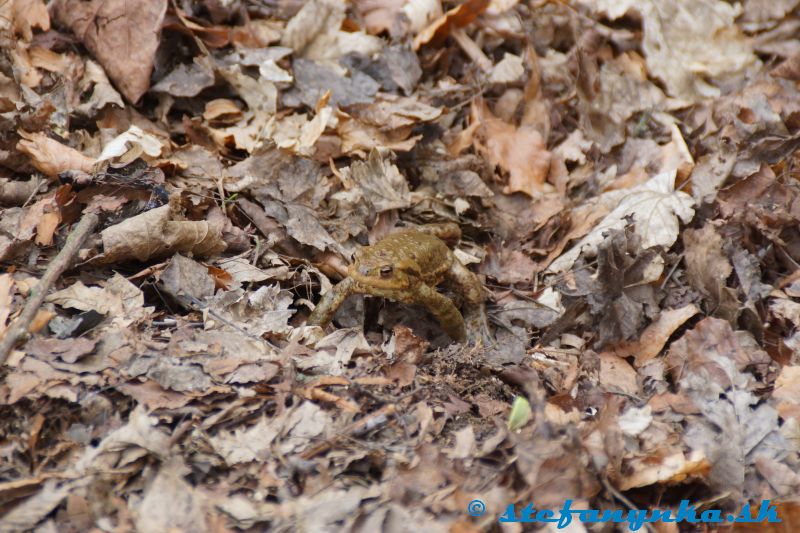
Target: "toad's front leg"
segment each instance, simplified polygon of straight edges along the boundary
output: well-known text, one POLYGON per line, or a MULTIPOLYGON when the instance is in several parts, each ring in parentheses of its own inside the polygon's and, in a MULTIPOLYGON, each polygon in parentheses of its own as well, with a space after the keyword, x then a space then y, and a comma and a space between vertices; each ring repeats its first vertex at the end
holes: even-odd
POLYGON ((309 317, 307 321, 307 325, 324 327, 328 325, 331 321, 338 308, 342 305, 346 298, 355 292, 356 283, 352 278, 348 277, 342 280, 322 297, 309 317))
POLYGON ((467 334, 464 320, 460 312, 450 299, 437 292, 435 289, 427 285, 420 284, 415 291, 414 302, 415 303, 425 306, 437 319, 446 333, 455 341, 462 343, 466 340, 467 334))

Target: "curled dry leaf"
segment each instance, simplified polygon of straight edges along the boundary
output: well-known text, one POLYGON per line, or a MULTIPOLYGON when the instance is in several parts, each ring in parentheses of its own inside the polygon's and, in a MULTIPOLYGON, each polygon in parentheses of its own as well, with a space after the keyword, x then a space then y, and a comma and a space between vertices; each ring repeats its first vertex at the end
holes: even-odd
POLYGON ((151 157, 158 157, 164 148, 164 142, 160 139, 153 135, 145 132, 136 125, 131 125, 128 130, 119 135, 110 141, 104 148, 97 160, 98 162, 120 157, 133 150, 138 154, 143 153, 151 157))
POLYGON ((374 211, 379 213, 385 211, 407 207, 410 205, 408 182, 393 163, 382 159, 378 151, 373 148, 366 162, 355 161, 351 166, 341 170, 342 179, 349 190, 339 195, 342 200, 357 201, 363 198, 374 211))
POLYGON ((273 118, 266 128, 265 135, 273 140, 278 148, 290 150, 299 155, 312 156, 315 151, 315 145, 324 131, 328 122, 333 115, 332 108, 325 106, 314 117, 309 120, 305 114, 294 114, 277 120, 273 118))
POLYGON ((263 286, 254 291, 249 292, 239 289, 218 293, 210 303, 210 307, 226 320, 237 325, 255 336, 260 336, 264 334, 283 334, 288 332, 288 321, 295 311, 290 308, 293 301, 292 295, 277 284, 269 286, 263 286))
POLYGON ((221 98, 212 100, 206 103, 203 114, 203 118, 210 123, 226 123, 235 122, 240 119, 242 115, 242 111, 233 100, 225 98, 221 98))
POLYGON ((423 123, 434 121, 442 115, 442 109, 424 103, 415 98, 404 97, 388 94, 378 94, 372 103, 364 105, 353 105, 348 107, 349 113, 366 124, 379 128, 383 132, 387 133, 394 130, 398 137, 404 134, 399 130, 406 129, 406 137, 411 129, 423 123))
POLYGON ((443 15, 438 18, 425 28, 416 36, 413 42, 413 49, 417 50, 424 45, 429 44, 436 46, 440 44, 454 29, 463 27, 474 21, 490 4, 490 0, 467 0, 466 2, 448 11, 443 15))
POLYGON ((84 155, 80 152, 53 139, 42 133, 30 133, 20 130, 19 133, 22 138, 17 145, 17 149, 30 156, 32 164, 40 171, 51 178, 55 178, 59 173, 69 170, 78 170, 90 173, 94 165, 94 160, 84 155))
POLYGON ((237 123, 224 128, 208 128, 214 142, 222 149, 227 149, 233 146, 251 153, 257 150, 264 142, 263 131, 276 111, 278 91, 273 83, 252 77, 242 71, 240 65, 234 65, 217 71, 234 88, 249 108, 241 114, 237 123))
POLYGON ((699 313, 699 309, 693 304, 688 305, 677 309, 670 309, 662 311, 657 319, 646 328, 642 332, 638 340, 622 343, 613 349, 614 354, 620 357, 635 357, 634 367, 639 368, 657 356, 666 344, 672 334, 689 319, 699 313))
POLYGON ((93 261, 105 264, 132 259, 143 261, 177 252, 184 253, 191 253, 198 257, 212 256, 225 250, 227 246, 221 236, 221 228, 216 227, 206 221, 197 221, 183 220, 171 204, 148 211, 101 231, 103 253, 95 257, 93 261))
POLYGON ((72 65, 73 67, 73 62, 70 57, 64 54, 60 54, 51 50, 42 47, 34 46, 28 50, 29 57, 33 66, 53 73, 66 74, 72 65))
POLYGON ((85 61, 85 70, 80 83, 80 90, 82 95, 89 94, 91 95, 76 107, 76 111, 88 117, 93 117, 108 104, 113 104, 122 108, 126 107, 120 95, 111 84, 101 66, 91 60, 85 61))
POLYGON ((247 104, 250 111, 263 119, 272 115, 276 112, 277 106, 277 90, 274 84, 265 80, 252 77, 246 74, 239 65, 234 65, 218 71, 221 76, 234 88, 239 95, 247 104))
POLYGON ((619 488, 625 490, 657 484, 671 485, 684 482, 688 479, 697 479, 701 480, 706 477, 711 466, 709 460, 701 450, 694 450, 687 454, 679 452, 660 458, 648 457, 646 464, 638 465, 630 475, 623 476, 620 481, 619 488))
POLYGON ((115 274, 112 278, 106 281, 103 287, 92 286, 88 287, 79 281, 68 287, 47 296, 46 301, 54 303, 62 307, 76 309, 83 311, 95 311, 100 314, 112 318, 113 322, 120 327, 127 327, 131 324, 148 316, 152 309, 144 306, 144 296, 140 289, 119 274, 115 274))
POLYGON ((387 149, 399 152, 406 152, 411 151, 420 139, 421 135, 409 136, 410 131, 405 128, 398 131, 383 132, 381 128, 364 123, 346 114, 339 112, 337 116, 336 132, 340 141, 340 152, 347 155, 363 157, 370 151, 376 149, 387 149))
POLYGON ((21 84, 28 88, 32 89, 38 87, 42 80, 42 75, 34 66, 28 51, 22 41, 18 41, 16 47, 10 49, 8 54, 13 64, 15 71, 19 72, 19 76, 21 84))
POLYGON ((357 153, 372 150, 376 148, 389 148, 396 151, 410 151, 421 137, 410 134, 421 124, 434 121, 442 115, 442 109, 428 105, 416 99, 388 94, 378 94, 371 103, 349 105, 347 114, 340 112, 337 118, 336 131, 341 139, 341 149, 343 153, 357 153))

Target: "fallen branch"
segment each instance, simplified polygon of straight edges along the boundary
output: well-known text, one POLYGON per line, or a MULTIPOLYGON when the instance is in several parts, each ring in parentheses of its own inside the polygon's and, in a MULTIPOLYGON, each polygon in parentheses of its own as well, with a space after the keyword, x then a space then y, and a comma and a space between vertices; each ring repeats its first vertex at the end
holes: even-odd
POLYGON ((39 282, 34 286, 22 311, 18 317, 7 331, 5 336, 0 342, 0 365, 4 364, 11 350, 27 337, 29 325, 33 319, 52 285, 71 264, 83 244, 99 223, 98 214, 88 212, 72 230, 63 248, 52 261, 39 282))

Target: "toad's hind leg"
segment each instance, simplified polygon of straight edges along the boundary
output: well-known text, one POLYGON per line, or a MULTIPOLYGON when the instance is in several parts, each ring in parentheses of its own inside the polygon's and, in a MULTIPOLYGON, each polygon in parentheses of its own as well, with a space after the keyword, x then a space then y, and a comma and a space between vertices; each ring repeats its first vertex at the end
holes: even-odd
POLYGON ((354 293, 356 282, 350 277, 344 279, 322 297, 309 317, 306 325, 326 327, 331 321, 335 313, 345 300, 349 296, 354 293))
POLYGON ((489 327, 485 304, 486 291, 478 277, 455 258, 449 270, 445 275, 446 284, 456 293, 462 296, 463 300, 464 319, 467 326, 467 339, 469 344, 474 345, 481 343, 486 347, 493 343, 489 327))
POLYGON ((479 278, 456 258, 454 258, 449 269, 445 274, 445 281, 448 287, 459 294, 464 298, 466 305, 475 306, 483 305, 486 297, 486 292, 479 278))
POLYGON ((428 309, 437 319, 446 333, 455 341, 462 343, 466 340, 467 336, 466 328, 464 320, 460 312, 451 300, 439 293, 434 289, 426 285, 420 285, 415 292, 414 303, 422 305, 428 309))

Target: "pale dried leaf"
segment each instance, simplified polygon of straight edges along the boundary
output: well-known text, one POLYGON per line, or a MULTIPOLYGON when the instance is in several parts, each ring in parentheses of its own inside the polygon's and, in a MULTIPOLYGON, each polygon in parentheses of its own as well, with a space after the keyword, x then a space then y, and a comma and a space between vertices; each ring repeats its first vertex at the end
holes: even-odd
POLYGON ((488 79, 489 83, 510 83, 519 80, 524 73, 524 66, 522 58, 513 54, 505 53, 503 59, 493 67, 488 79))
POLYGON ((642 238, 641 247, 646 248, 654 246, 670 247, 677 239, 680 222, 688 223, 694 215, 693 200, 687 193, 674 190, 675 171, 656 175, 643 184, 626 191, 611 191, 602 195, 603 200, 617 205, 585 238, 549 265, 549 271, 558 272, 569 269, 582 252, 592 256, 596 253, 597 247, 604 239, 603 234, 612 229, 623 229, 627 223, 626 217, 633 216, 636 233, 642 238))
POLYGON ((123 156, 134 147, 138 148, 144 153, 151 157, 158 157, 164 149, 165 141, 151 134, 144 131, 136 125, 131 125, 129 129, 116 137, 106 144, 101 154, 97 159, 97 162, 103 161, 123 156))
POLYGON ((273 442, 280 432, 281 428, 281 421, 262 416, 256 424, 246 428, 239 428, 232 431, 221 431, 216 435, 209 438, 209 442, 216 452, 223 457, 226 464, 230 466, 241 463, 265 460, 272 446, 273 442))
POLYGON ((191 472, 181 458, 176 456, 161 464, 157 474, 150 484, 145 488, 143 496, 138 505, 132 506, 136 517, 135 524, 138 531, 206 531, 208 527, 206 513, 212 510, 207 507, 207 499, 203 492, 188 482, 183 478, 191 472))
POLYGON ((517 127, 495 117, 483 101, 472 104, 473 121, 480 123, 476 147, 493 164, 498 166, 509 174, 508 183, 504 189, 504 193, 522 192, 533 197, 545 190, 545 182, 549 173, 551 154, 546 150, 543 137, 540 132, 530 126, 517 127))

